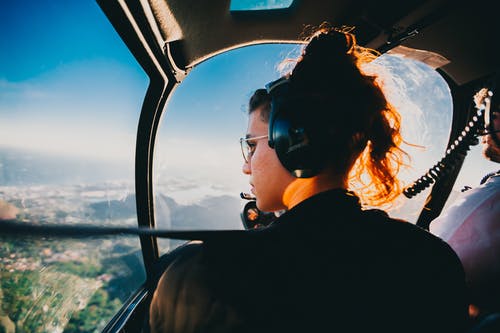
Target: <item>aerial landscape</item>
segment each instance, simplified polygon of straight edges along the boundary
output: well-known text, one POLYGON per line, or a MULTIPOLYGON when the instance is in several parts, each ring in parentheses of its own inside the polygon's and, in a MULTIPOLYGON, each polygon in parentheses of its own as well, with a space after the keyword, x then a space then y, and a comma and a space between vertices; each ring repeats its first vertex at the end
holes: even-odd
MULTIPOLYGON (((91 332, 102 329, 128 298, 145 280, 144 267, 138 237, 107 237, 77 240, 56 238, 24 237, 0 235, 0 332, 75 332, 91 332)), ((137 226, 135 196, 131 191, 132 185, 125 181, 112 181, 99 183, 70 185, 60 170, 45 170, 44 175, 36 174, 45 159, 39 154, 19 153, 13 157, 12 150, 0 150, 0 173, 4 186, 0 186, 0 220, 14 220, 19 223, 30 222, 40 224, 44 223, 137 226), (32 175, 33 179, 19 176, 18 172, 32 175), (30 156, 30 158, 15 158, 15 156, 30 156), (52 182, 57 175, 58 182, 52 182)), ((239 221, 240 199, 225 195, 209 197, 192 204, 179 204, 171 198, 158 192, 157 198, 159 226, 182 229, 242 228, 239 221)), ((163 239, 160 243, 162 253, 181 243, 163 239)), ((74 161, 65 165, 58 163, 62 169, 76 166, 74 161)))

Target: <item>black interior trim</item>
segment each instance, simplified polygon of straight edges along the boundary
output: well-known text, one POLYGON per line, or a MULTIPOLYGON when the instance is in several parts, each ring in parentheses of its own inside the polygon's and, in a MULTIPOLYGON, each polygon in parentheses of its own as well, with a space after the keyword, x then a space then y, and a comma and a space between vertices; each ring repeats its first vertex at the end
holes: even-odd
POLYGON ((144 285, 143 285, 126 301, 124 305, 120 310, 113 318, 105 327, 102 331, 102 333, 127 332, 139 332, 142 325, 142 320, 138 320, 143 316, 139 314, 138 316, 139 312, 144 313, 147 302, 145 302, 149 294, 148 288, 144 285), (132 326, 138 329, 136 330, 131 330, 132 326), (136 318, 132 321, 131 318, 136 318), (125 329, 126 326, 129 329, 125 329))

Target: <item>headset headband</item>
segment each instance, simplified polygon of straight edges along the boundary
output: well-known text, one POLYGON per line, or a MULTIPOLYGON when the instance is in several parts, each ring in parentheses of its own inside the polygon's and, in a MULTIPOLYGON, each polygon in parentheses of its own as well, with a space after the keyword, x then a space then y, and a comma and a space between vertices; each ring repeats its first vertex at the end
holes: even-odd
POLYGON ((267 92, 273 96, 273 95, 277 95, 282 93, 282 91, 280 90, 286 89, 286 93, 288 90, 288 85, 290 81, 288 76, 284 76, 277 80, 271 82, 265 85, 267 92))
POLYGON ((271 111, 269 119, 269 130, 268 143, 271 148, 275 149, 275 142, 274 138, 273 131, 274 126, 279 107, 288 94, 290 81, 287 75, 265 85, 267 91, 271 98, 271 111))

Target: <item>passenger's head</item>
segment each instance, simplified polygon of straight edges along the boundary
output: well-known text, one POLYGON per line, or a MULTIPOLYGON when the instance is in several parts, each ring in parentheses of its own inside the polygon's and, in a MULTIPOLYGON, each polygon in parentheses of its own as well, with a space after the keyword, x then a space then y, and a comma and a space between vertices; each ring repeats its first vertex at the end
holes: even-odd
POLYGON ((487 130, 493 132, 493 133, 483 136, 482 140, 483 146, 483 155, 488 159, 494 162, 500 163, 500 108, 498 104, 492 105, 490 111, 492 116, 487 120, 491 123, 487 130))
MULTIPOLYGON (((348 188, 350 183, 358 183, 357 188, 353 188, 365 204, 374 205, 392 202, 400 192, 400 186, 396 175, 402 163, 404 153, 398 148, 401 141, 399 115, 387 101, 374 76, 365 74, 361 67, 376 58, 375 52, 358 46, 354 35, 349 32, 323 27, 307 39, 307 44, 288 78, 288 86, 284 104, 290 106, 286 112, 292 123, 298 123, 306 133, 306 143, 314 142, 314 149, 321 157, 320 169, 312 179, 326 180, 336 187, 348 188)), ((267 139, 252 141, 256 148, 252 157, 243 167, 244 172, 250 175, 260 209, 276 210, 288 207, 283 202, 283 197, 286 190, 299 181, 282 164, 275 151, 268 146, 267 139)), ((258 89, 250 99, 249 108, 250 119, 248 137, 268 135, 269 120, 272 119, 271 98, 265 89, 258 89)))

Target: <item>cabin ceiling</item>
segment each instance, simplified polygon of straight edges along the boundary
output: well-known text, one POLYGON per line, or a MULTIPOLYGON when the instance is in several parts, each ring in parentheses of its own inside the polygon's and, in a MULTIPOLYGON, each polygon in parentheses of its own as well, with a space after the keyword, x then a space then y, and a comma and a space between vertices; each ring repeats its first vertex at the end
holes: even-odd
POLYGON ((419 31, 416 35, 402 41, 400 45, 436 52, 448 59, 450 63, 443 65, 441 69, 460 85, 496 71, 498 67, 498 26, 495 22, 492 0, 482 1, 479 10, 473 1, 417 0, 400 1, 396 0, 369 0, 348 1, 295 0, 290 8, 273 10, 230 12, 230 0, 142 0, 142 7, 149 6, 150 16, 149 24, 152 25, 162 43, 168 46, 170 61, 175 63, 175 67, 183 69, 189 68, 214 55, 230 49, 245 45, 270 42, 297 42, 306 25, 316 26, 325 21, 335 26, 347 25, 356 27, 355 31, 360 44, 375 48, 386 47, 388 39, 397 44, 399 37, 406 37, 406 32, 419 31))
POLYGON ((400 1, 390 0, 368 1, 342 1, 296 0, 289 9, 257 11, 229 12, 230 0, 213 0, 209 1, 189 0, 150 0, 151 7, 165 42, 179 41, 178 48, 183 48, 183 63, 177 64, 184 67, 190 67, 206 58, 225 50, 252 43, 263 43, 271 41, 297 42, 306 25, 316 26, 325 21, 335 26, 346 25, 355 25, 359 42, 365 44, 393 25, 408 13, 421 5, 425 1, 419 0, 400 1))

